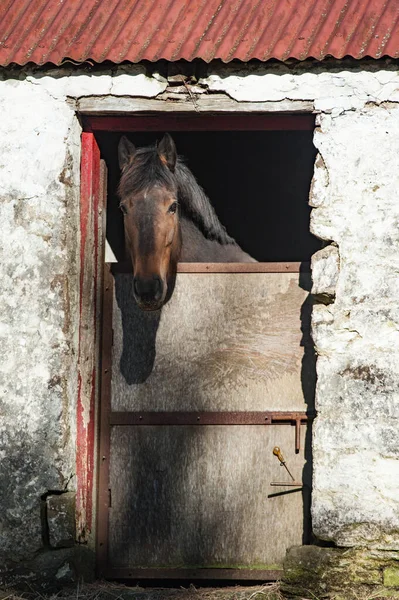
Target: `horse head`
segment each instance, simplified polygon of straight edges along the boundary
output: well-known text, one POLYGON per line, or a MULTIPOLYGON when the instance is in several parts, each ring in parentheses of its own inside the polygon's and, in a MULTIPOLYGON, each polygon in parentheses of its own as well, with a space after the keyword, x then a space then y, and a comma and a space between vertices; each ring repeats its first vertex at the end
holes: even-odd
POLYGON ((175 143, 167 133, 157 146, 137 149, 125 136, 121 138, 118 149, 119 162, 122 173, 119 186, 120 206, 124 216, 126 248, 131 259, 133 270, 133 291, 136 302, 141 309, 149 311, 161 308, 171 291, 176 273, 176 267, 181 247, 181 237, 178 206, 178 192, 174 174, 177 158, 175 143))

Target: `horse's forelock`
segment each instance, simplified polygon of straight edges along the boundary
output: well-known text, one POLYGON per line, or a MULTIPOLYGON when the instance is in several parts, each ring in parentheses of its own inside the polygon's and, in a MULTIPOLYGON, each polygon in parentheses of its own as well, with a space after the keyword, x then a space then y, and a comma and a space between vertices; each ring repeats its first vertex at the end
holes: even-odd
POLYGON ((154 146, 149 148, 142 148, 138 150, 131 162, 127 164, 122 173, 119 184, 118 191, 120 198, 123 198, 130 194, 142 192, 150 187, 157 184, 165 187, 169 190, 174 190, 176 186, 173 175, 170 171, 161 161, 154 146))

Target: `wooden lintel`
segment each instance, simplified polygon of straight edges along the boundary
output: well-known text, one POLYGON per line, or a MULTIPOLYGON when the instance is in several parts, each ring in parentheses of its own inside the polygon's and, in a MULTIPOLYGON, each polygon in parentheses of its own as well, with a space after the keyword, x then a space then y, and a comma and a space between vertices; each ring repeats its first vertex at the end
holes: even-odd
POLYGON ((295 114, 312 113, 314 109, 313 103, 309 101, 295 100, 289 100, 258 102, 239 102, 223 94, 204 94, 195 97, 195 101, 190 97, 182 95, 180 100, 175 98, 151 99, 143 98, 107 96, 88 96, 80 98, 77 103, 77 109, 81 115, 94 116, 125 116, 141 114, 190 114, 197 115, 202 113, 215 114, 250 113, 264 114, 287 113, 295 114))

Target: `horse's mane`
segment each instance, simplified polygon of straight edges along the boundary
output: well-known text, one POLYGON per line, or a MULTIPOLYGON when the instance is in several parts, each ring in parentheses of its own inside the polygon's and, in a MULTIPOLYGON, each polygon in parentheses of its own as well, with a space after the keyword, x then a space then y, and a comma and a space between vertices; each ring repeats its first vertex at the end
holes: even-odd
POLYGON ((160 184, 174 191, 177 187, 178 200, 182 216, 192 220, 206 238, 217 241, 222 245, 235 244, 234 239, 229 236, 217 216, 207 196, 181 157, 178 157, 174 174, 169 170, 160 160, 155 146, 138 149, 132 161, 123 169, 118 190, 119 197, 123 197, 133 192, 144 191, 149 185, 160 184))
POLYGON ((202 188, 196 180, 193 174, 184 163, 180 156, 176 162, 175 177, 178 188, 178 199, 184 215, 191 219, 208 239, 215 240, 224 245, 235 243, 234 239, 229 236, 222 224, 221 224, 209 199, 202 188))

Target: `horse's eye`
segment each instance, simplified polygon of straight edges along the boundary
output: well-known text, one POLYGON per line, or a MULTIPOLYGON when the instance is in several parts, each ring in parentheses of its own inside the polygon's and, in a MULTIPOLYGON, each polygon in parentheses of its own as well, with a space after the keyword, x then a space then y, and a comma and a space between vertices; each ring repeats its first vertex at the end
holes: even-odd
POLYGON ((168 213, 173 214, 175 214, 177 210, 177 202, 173 202, 168 209, 168 213))
POLYGON ((124 204, 120 204, 120 208, 124 215, 128 214, 127 213, 127 209, 125 205, 124 204))

